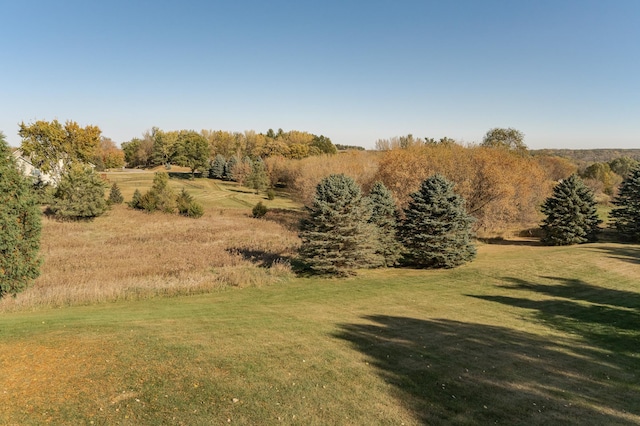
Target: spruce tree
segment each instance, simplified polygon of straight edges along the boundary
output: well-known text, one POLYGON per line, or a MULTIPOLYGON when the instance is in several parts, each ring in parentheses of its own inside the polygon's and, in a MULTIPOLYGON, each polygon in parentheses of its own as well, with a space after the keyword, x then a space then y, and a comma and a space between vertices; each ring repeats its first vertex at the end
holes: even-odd
POLYGON ((541 210, 546 216, 541 226, 543 232, 542 243, 549 245, 569 245, 595 241, 599 230, 599 225, 602 221, 598 217, 593 193, 575 173, 560 182, 554 187, 552 195, 543 203, 541 210))
POLYGON ((382 182, 376 182, 372 188, 368 197, 371 205, 372 213, 369 222, 373 224, 377 227, 377 234, 379 246, 376 252, 379 255, 384 266, 389 267, 396 265, 401 255, 401 245, 398 241, 396 233, 397 222, 396 217, 397 217, 396 204, 391 192, 386 188, 382 182))
POLYGON ((110 192, 108 199, 109 204, 121 204, 125 201, 124 200, 119 187, 115 181, 111 187, 110 192))
POLYGON ((0 132, 0 299, 6 295, 15 295, 23 290, 38 276, 41 262, 38 254, 40 245, 41 225, 41 214, 36 195, 32 188, 32 183, 20 172, 2 132, 0 132))
POLYGON ((362 195, 361 190, 352 178, 340 174, 327 176, 317 185, 315 197, 311 206, 307 208, 310 217, 302 221, 300 236, 302 242, 299 252, 301 259, 313 273, 340 276, 355 274, 354 269, 375 266, 377 257, 376 253, 375 226, 368 222, 372 213, 368 202, 362 195))
POLYGON ((412 265, 425 268, 452 268, 472 260, 476 254, 476 250, 471 241, 471 226, 474 220, 465 210, 464 199, 453 191, 453 184, 440 175, 435 175, 422 182, 420 190, 411 195, 411 200, 404 212, 405 217, 398 229, 398 238, 405 248, 405 260, 412 265))
POLYGON ((75 164, 70 169, 62 178, 54 194, 53 200, 48 210, 57 218, 63 220, 89 220, 101 215, 107 210, 107 202, 105 199, 105 184, 94 171, 90 168, 80 164, 75 164))
POLYGON ((640 242, 640 166, 637 166, 631 170, 623 181, 620 187, 619 192, 613 203, 617 207, 612 210, 610 214, 612 221, 612 226, 617 230, 624 240, 636 242, 640 242))
POLYGON ((226 161, 225 157, 218 153, 213 161, 209 170, 209 178, 218 179, 223 179, 225 175, 225 169, 226 161))
POLYGON ((231 181, 237 181, 236 177, 235 176, 235 170, 236 166, 239 162, 237 157, 235 156, 231 156, 227 162, 225 164, 224 170, 224 174, 223 178, 226 180, 231 181))

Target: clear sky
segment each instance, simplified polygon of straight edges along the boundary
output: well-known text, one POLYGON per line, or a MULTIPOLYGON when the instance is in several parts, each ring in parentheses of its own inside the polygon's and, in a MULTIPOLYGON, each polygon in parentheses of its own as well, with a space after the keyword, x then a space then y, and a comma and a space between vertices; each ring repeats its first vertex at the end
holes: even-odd
POLYGON ((531 148, 640 148, 640 0, 371 0, 361 1, 339 0, 205 0, 201 1, 129 0, 92 1, 84 0, 0 0, 0 126, 11 145, 19 146, 18 123, 39 120, 73 120, 82 125, 93 124, 118 143, 130 140, 155 125, 163 130, 206 129, 266 132, 267 128, 306 131, 330 137, 336 143, 373 147, 377 139, 408 134, 421 137, 450 137, 466 142, 480 142, 487 129, 511 126, 525 133, 525 143, 531 148))

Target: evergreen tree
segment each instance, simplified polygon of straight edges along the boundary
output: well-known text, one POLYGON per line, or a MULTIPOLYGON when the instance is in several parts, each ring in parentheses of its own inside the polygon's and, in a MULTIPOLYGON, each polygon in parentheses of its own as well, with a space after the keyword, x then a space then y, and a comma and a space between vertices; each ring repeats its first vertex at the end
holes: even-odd
POLYGON ((599 230, 598 226, 601 222, 596 211, 596 204, 593 193, 575 173, 560 182, 553 188, 553 193, 543 204, 541 210, 546 216, 541 226, 543 233, 542 242, 548 245, 569 245, 595 241, 599 230))
POLYGON ((266 167, 262 159, 258 158, 257 160, 252 163, 252 168, 251 172, 247 178, 244 185, 255 190, 257 195, 261 191, 265 190, 269 185, 269 179, 267 174, 266 167))
POLYGON ((405 217, 398 229, 398 235, 399 239, 406 249, 405 257, 407 262, 418 267, 435 268, 451 268, 472 260, 476 254, 476 250, 471 241, 471 225, 474 219, 466 213, 464 199, 453 191, 453 184, 440 175, 435 175, 422 182, 420 190, 411 195, 411 200, 404 212, 405 217))
POLYGON ((157 210, 166 213, 175 213, 177 207, 176 202, 176 196, 173 190, 169 186, 169 175, 165 172, 157 172, 154 177, 151 189, 141 197, 140 204, 145 211, 152 212, 157 210))
POLYGON ((38 254, 40 245, 41 225, 41 214, 36 195, 32 189, 32 183, 20 172, 2 132, 0 132, 0 299, 8 294, 15 295, 23 290, 38 276, 41 262, 38 254))
POLYGON ((236 165, 238 164, 238 158, 235 156, 231 156, 227 162, 225 163, 224 174, 223 178, 226 180, 231 181, 236 181, 235 172, 236 165))
POLYGON ((377 257, 376 253, 375 226, 367 222, 371 215, 371 210, 368 202, 362 195, 359 187, 352 178, 342 174, 325 177, 317 186, 316 194, 311 207, 308 207, 309 217, 302 221, 300 236, 302 242, 299 252, 301 260, 315 273, 342 276, 354 273, 354 269, 375 266, 377 257))
POLYGON ((382 182, 376 182, 372 188, 368 197, 371 203, 372 213, 369 222, 377 226, 379 245, 377 253, 381 258, 384 266, 390 267, 396 265, 401 255, 401 244, 398 242, 396 232, 397 222, 396 220, 397 214, 395 202, 391 192, 386 188, 382 182))
POLYGON ((178 195, 176 201, 178 212, 181 215, 194 218, 198 218, 202 216, 204 212, 203 207, 197 202, 193 198, 184 188, 178 195))
POLYGON ((621 235, 623 239, 635 242, 640 242, 640 166, 636 166, 628 174, 622 183, 618 194, 613 203, 617 207, 612 210, 610 214, 612 221, 612 225, 621 235))
POLYGON ((62 178, 54 194, 53 200, 48 210, 57 218, 63 220, 81 220, 92 219, 103 214, 107 208, 107 202, 105 199, 105 189, 106 185, 92 169, 80 164, 74 164, 70 169, 62 178))
POLYGON ((213 161, 209 170, 209 178, 218 179, 223 179, 225 175, 225 169, 226 161, 225 157, 218 153, 213 161))
POLYGON ((109 196, 108 200, 109 204, 121 204, 125 201, 118 186, 116 182, 115 184, 115 181, 111 187, 109 196))
POLYGON ((133 194, 132 199, 128 204, 129 207, 136 209, 141 209, 143 208, 141 204, 142 195, 140 191, 136 188, 133 194))

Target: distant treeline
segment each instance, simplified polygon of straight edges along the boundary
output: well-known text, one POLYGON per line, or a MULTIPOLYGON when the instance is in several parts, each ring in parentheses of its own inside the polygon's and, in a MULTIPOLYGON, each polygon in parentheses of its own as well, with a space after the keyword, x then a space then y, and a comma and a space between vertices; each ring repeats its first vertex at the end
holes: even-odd
POLYGON ((640 149, 543 149, 541 150, 531 150, 530 152, 534 155, 543 155, 563 157, 574 161, 579 165, 586 163, 605 162, 609 162, 617 158, 628 157, 640 161, 640 149))

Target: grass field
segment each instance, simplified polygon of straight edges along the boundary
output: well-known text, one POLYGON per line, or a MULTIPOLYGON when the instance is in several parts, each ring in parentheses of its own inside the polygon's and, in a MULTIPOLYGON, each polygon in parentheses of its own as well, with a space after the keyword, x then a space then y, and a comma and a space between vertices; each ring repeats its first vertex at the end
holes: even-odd
POLYGON ((283 213, 261 222, 248 217, 247 208, 216 208, 212 199, 204 218, 196 220, 115 209, 107 216, 88 223, 45 222, 43 276, 26 292, 0 306, 0 425, 69 424, 135 425, 144 424, 202 425, 219 424, 387 424, 391 425, 446 424, 607 425, 640 423, 640 246, 606 242, 568 247, 544 247, 526 239, 479 245, 478 260, 454 270, 424 271, 405 269, 362 271, 357 277, 341 280, 295 278, 285 264, 297 244, 290 217, 283 213), (54 286, 62 296, 56 299, 45 290, 54 286))

